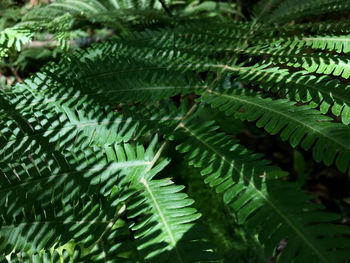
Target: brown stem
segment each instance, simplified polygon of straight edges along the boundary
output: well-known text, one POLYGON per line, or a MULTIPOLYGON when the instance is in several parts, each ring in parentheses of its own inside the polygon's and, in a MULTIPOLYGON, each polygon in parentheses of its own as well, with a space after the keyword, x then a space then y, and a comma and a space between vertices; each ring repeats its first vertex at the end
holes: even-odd
POLYGON ((12 72, 15 77, 17 82, 22 83, 23 81, 23 80, 18 73, 14 67, 10 67, 11 72, 12 72))

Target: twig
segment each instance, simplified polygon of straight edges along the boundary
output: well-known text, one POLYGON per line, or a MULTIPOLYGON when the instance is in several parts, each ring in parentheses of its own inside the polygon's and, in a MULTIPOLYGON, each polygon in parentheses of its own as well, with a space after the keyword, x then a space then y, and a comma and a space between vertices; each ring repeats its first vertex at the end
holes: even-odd
POLYGON ((168 14, 171 18, 173 16, 169 9, 167 7, 163 0, 159 0, 159 1, 164 9, 168 14))
POLYGON ((10 67, 11 72, 12 72, 15 77, 17 82, 22 83, 23 81, 23 80, 15 69, 14 67, 10 67))

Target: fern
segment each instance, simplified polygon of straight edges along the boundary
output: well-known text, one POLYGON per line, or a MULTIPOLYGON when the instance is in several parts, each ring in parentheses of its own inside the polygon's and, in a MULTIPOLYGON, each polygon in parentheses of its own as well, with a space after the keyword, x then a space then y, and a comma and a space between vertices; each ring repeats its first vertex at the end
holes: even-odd
POLYGON ((337 168, 341 173, 349 173, 350 155, 349 140, 350 106, 348 86, 349 70, 347 23, 341 20, 349 5, 346 1, 326 0, 294 1, 261 1, 252 10, 253 20, 238 21, 243 15, 229 3, 178 3, 170 1, 109 1, 61 0, 29 10, 20 23, 29 35, 24 41, 17 33, 11 39, 5 35, 3 42, 6 50, 27 43, 37 31, 40 24, 60 40, 67 42, 76 30, 106 26, 115 34, 110 39, 63 55, 59 62, 50 62, 37 72, 10 88, 0 90, 0 257, 3 262, 293 262, 346 262, 350 260, 349 240, 350 230, 339 214, 316 202, 316 196, 294 182, 288 171, 284 171, 271 157, 248 149, 240 139, 243 127, 250 132, 259 132, 277 143, 278 136, 294 148, 310 152, 314 161, 337 168), (315 22, 306 16, 339 12, 340 19, 328 22, 315 22))
POLYGON ((300 71, 290 74, 288 71, 277 68, 267 68, 264 66, 256 65, 252 67, 233 67, 229 68, 231 74, 238 75, 240 79, 253 84, 268 91, 277 92, 293 100, 300 102, 309 102, 311 107, 320 107, 321 113, 326 113, 330 110, 334 115, 342 117, 342 123, 349 124, 348 115, 348 104, 347 97, 348 89, 346 85, 340 83, 336 80, 323 76, 317 79, 314 75, 308 75, 307 72, 300 71), (329 87, 335 88, 329 93, 329 87))
POLYGON ((285 1, 278 6, 267 18, 270 22, 284 22, 295 19, 302 18, 308 15, 317 15, 332 12, 342 11, 346 10, 350 8, 350 4, 348 1, 336 0, 308 0, 302 3, 297 0, 288 0, 290 1, 285 1))
MULTIPOLYGON (((205 181, 219 193, 223 193, 223 199, 225 203, 230 205, 236 213, 238 222, 248 224, 250 229, 258 229, 259 240, 265 244, 265 255, 271 255, 275 245, 288 233, 293 233, 288 242, 290 255, 282 255, 287 257, 302 256, 304 261, 317 262, 326 262, 337 259, 341 261, 341 253, 330 255, 333 244, 330 240, 337 237, 330 237, 323 242, 321 233, 315 235, 321 239, 311 241, 308 232, 313 218, 325 222, 332 222, 333 218, 330 214, 315 211, 306 204, 310 197, 306 196, 300 192, 296 194, 294 185, 283 182, 277 182, 272 178, 283 176, 283 172, 277 168, 269 166, 269 162, 261 159, 261 155, 255 155, 229 139, 228 135, 214 132, 219 128, 210 123, 200 124, 193 122, 182 126, 184 132, 188 135, 185 141, 177 147, 182 152, 186 153, 189 164, 200 167, 202 175, 206 176, 205 181), (289 198, 299 197, 289 209, 289 198), (283 190, 285 199, 278 197, 283 190), (320 213, 316 216, 312 216, 311 213, 320 213), (289 220, 292 218, 299 218, 299 220, 289 220), (300 215, 304 213, 310 213, 310 215, 300 215), (262 176, 267 181, 261 180, 262 176)), ((332 225, 321 227, 327 234, 327 228, 335 230, 332 225)), ((340 227, 338 234, 346 230, 340 227)))
POLYGON ((235 113, 236 117, 244 120, 255 121, 258 127, 264 127, 266 131, 272 134, 281 133, 282 140, 289 140, 292 146, 301 144, 304 149, 309 150, 313 145, 313 156, 316 161, 323 161, 326 165, 330 165, 335 158, 338 169, 344 172, 347 170, 349 145, 348 139, 346 135, 349 131, 348 127, 338 124, 327 122, 331 119, 320 114, 320 112, 311 110, 308 106, 293 107, 293 103, 285 100, 279 100, 263 99, 254 94, 246 96, 238 92, 224 93, 214 91, 210 91, 210 95, 204 95, 203 100, 218 108, 223 111, 228 115, 235 113), (328 136, 332 132, 332 136, 328 136))
POLYGON ((253 48, 244 50, 237 49, 237 52, 241 52, 253 56, 262 56, 260 57, 268 56, 264 59, 267 61, 270 61, 275 64, 280 64, 290 66, 297 68, 303 67, 307 72, 312 73, 319 73, 323 74, 328 75, 340 76, 346 79, 350 77, 350 72, 348 66, 348 59, 346 56, 338 55, 332 55, 320 53, 321 54, 314 54, 300 53, 296 50, 286 50, 276 49, 262 46, 258 46, 253 48))
POLYGON ((31 40, 34 34, 29 30, 25 28, 15 27, 11 28, 7 28, 1 32, 0 33, 0 58, 7 57, 10 49, 14 49, 18 51, 20 51, 23 45, 29 43, 31 40))

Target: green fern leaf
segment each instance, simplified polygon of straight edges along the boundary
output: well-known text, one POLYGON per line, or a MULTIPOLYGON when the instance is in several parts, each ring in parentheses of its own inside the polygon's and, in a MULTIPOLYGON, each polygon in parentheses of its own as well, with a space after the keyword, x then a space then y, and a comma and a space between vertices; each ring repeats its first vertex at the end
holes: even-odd
POLYGON ((273 100, 269 98, 264 99, 256 94, 245 94, 239 91, 228 92, 218 91, 211 91, 200 98, 205 102, 210 103, 213 107, 225 112, 227 116, 232 115, 242 120, 255 121, 258 127, 264 127, 266 131, 272 134, 281 133, 282 140, 289 140, 290 144, 294 147, 300 144, 304 149, 308 150, 312 147, 313 158, 318 162, 323 161, 327 166, 335 162, 340 171, 344 172, 349 169, 350 155, 350 141, 348 141, 349 128, 343 125, 329 122, 330 118, 322 115, 318 111, 310 109, 310 106, 295 106, 292 102, 285 100, 273 100))
MULTIPOLYGON (((299 71, 291 74, 287 69, 271 68, 267 68, 266 65, 262 65, 258 64, 251 67, 240 67, 238 66, 228 67, 229 74, 237 75, 238 78, 246 82, 257 86, 260 88, 270 92, 278 93, 278 96, 288 97, 288 99, 310 104, 311 107, 319 107, 322 113, 326 113, 330 111, 336 116, 341 116, 341 119, 344 124, 350 124, 350 111, 349 107, 350 103, 348 99, 349 93, 348 87, 337 80, 324 76, 317 77, 306 73, 305 71, 299 71)), ((319 67, 320 71, 328 69, 325 67, 319 67)), ((341 64, 338 68, 342 68, 341 64)), ((311 66, 312 70, 315 68, 311 66)))
POLYGON ((253 154, 238 144, 228 136, 218 131, 218 127, 210 123, 200 123, 194 119, 182 125, 182 129, 177 139, 182 142, 176 147, 180 152, 185 153, 186 158, 190 165, 200 168, 205 182, 216 189, 216 192, 222 194, 224 202, 230 206, 236 214, 238 223, 245 224, 248 230, 252 235, 257 234, 260 242, 265 245, 265 256, 266 260, 273 255, 274 250, 281 240, 288 237, 288 243, 285 251, 278 262, 291 262, 297 256, 308 262, 342 262, 350 256, 346 248, 336 241, 339 238, 331 233, 349 233, 350 229, 339 225, 333 225, 332 222, 338 218, 336 215, 323 212, 321 206, 308 202, 312 197, 297 189, 293 183, 289 183, 273 179, 283 176, 283 172, 277 168, 270 165, 269 161, 261 159, 262 155, 253 154), (338 243, 338 250, 334 247, 338 243))
POLYGON ((307 16, 314 15, 323 14, 333 12, 342 11, 350 9, 350 2, 342 0, 307 0, 301 3, 297 0, 285 0, 268 16, 265 19, 270 22, 285 22, 307 16))
POLYGON ((276 40, 282 42, 284 46, 292 49, 296 48, 299 49, 303 47, 309 47, 313 49, 318 49, 323 50, 334 51, 338 53, 350 53, 350 39, 348 35, 341 36, 337 35, 335 36, 305 36, 301 38, 284 39, 276 40))
POLYGON ((138 217, 141 212, 144 216, 141 222, 132 227, 133 231, 136 231, 136 237, 139 241, 140 245, 138 247, 141 253, 147 254, 146 262, 204 262, 208 261, 212 262, 218 258, 214 255, 209 246, 202 241, 203 235, 200 228, 192 223, 201 216, 195 209, 188 207, 194 202, 183 193, 179 193, 184 187, 175 185, 168 179, 148 181, 141 177, 139 189, 143 189, 141 195, 135 201, 131 201, 129 208, 130 209, 128 217, 132 219, 138 217), (192 247, 197 247, 196 251, 189 253, 188 249, 192 247))
POLYGON ((349 78, 350 74, 350 60, 346 56, 338 55, 332 55, 321 53, 302 53, 298 51, 294 50, 282 50, 278 48, 273 49, 260 46, 255 47, 242 50, 238 50, 244 54, 255 56, 263 56, 263 58, 268 64, 270 60, 274 64, 283 64, 297 68, 304 68, 307 72, 312 73, 324 74, 329 75, 340 76, 345 79, 349 78))
POLYGON ((294 31, 301 32, 303 35, 307 32, 318 35, 323 34, 338 35, 342 35, 346 34, 350 32, 349 30, 348 23, 347 21, 339 21, 327 20, 329 21, 312 22, 283 26, 274 27, 274 30, 281 30, 284 32, 290 32, 294 31))
POLYGON ((0 58, 7 57, 7 52, 8 54, 9 49, 14 49, 18 51, 20 51, 23 45, 28 44, 32 39, 34 34, 31 30, 24 28, 18 27, 14 27, 12 28, 7 28, 4 30, 0 32, 0 58))

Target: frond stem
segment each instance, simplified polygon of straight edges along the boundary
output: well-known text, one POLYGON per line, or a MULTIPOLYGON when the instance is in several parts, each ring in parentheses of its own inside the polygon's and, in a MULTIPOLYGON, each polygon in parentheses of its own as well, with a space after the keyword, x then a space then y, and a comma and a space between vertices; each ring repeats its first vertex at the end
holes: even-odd
MULTIPOLYGON (((148 166, 145 171, 146 172, 150 171, 154 165, 160 157, 162 153, 168 145, 169 144, 169 140, 165 140, 167 141, 164 141, 148 166)), ((198 106, 198 103, 196 103, 192 105, 192 106, 187 112, 180 120, 179 124, 175 127, 174 131, 180 128, 181 127, 183 127, 183 122, 187 117, 193 113, 198 106)))
POLYGON ((171 12, 166 5, 163 0, 159 0, 159 1, 166 12, 171 18, 173 16, 171 12))

